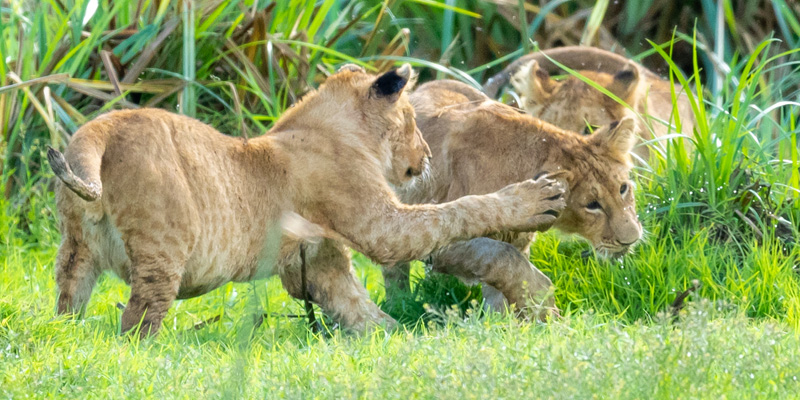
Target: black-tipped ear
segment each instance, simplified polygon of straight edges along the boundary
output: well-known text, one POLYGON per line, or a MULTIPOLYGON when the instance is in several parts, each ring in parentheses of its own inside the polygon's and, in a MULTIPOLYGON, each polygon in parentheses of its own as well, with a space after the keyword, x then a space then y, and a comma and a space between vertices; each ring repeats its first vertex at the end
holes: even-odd
POLYGON ((407 84, 411 77, 412 70, 410 64, 405 64, 397 69, 385 73, 377 78, 372 87, 373 91, 377 97, 386 98, 395 102, 407 84))
POLYGON ((632 149, 635 144, 637 137, 635 130, 635 121, 633 117, 627 116, 621 120, 613 122, 604 130, 591 137, 591 139, 603 146, 609 151, 621 155, 627 155, 632 149))
POLYGON ((633 103, 635 93, 639 83, 639 72, 636 64, 629 62, 624 69, 616 73, 611 84, 608 89, 618 97, 630 104, 633 103))
POLYGON ((551 78, 549 73, 545 70, 540 67, 537 61, 532 61, 530 68, 531 78, 536 80, 541 86, 543 90, 549 93, 552 92, 551 78))

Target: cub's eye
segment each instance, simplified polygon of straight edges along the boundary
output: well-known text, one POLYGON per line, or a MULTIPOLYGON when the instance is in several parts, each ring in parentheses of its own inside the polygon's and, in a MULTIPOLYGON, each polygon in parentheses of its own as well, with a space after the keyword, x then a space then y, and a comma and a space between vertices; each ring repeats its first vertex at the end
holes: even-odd
POLYGON ((585 206, 589 210, 599 210, 602 208, 598 201, 593 201, 585 206))
POLYGON ((628 185, 624 183, 621 186, 620 190, 620 194, 623 195, 628 191, 628 185))

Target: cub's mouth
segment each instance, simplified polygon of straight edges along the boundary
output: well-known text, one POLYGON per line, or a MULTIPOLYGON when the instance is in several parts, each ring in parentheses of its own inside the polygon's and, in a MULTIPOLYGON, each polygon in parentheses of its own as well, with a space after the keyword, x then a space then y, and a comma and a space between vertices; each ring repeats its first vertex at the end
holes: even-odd
POLYGON ((403 174, 395 179, 395 181, 389 181, 389 184, 396 193, 401 194, 412 190, 419 183, 429 179, 431 169, 430 162, 427 158, 424 159, 419 168, 408 167, 403 174))
POLYGON ((604 259, 616 259, 624 256, 632 252, 633 245, 625 246, 610 246, 602 244, 591 249, 584 250, 581 254, 582 259, 588 259, 592 254, 596 254, 599 258, 604 259))

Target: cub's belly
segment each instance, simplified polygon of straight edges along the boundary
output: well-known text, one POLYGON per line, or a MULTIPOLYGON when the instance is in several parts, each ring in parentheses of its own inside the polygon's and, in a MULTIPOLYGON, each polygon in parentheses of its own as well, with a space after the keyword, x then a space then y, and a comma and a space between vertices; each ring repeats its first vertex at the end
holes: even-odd
MULTIPOLYGON (((225 243, 215 238, 200 238, 195 245, 188 261, 181 267, 182 277, 178 298, 184 299, 199 296, 217 288, 231 281, 242 282, 266 278, 280 271, 290 264, 299 262, 298 241, 283 238, 277 244, 264 243, 263 238, 235 237, 225 243)), ((113 272, 127 283, 131 285, 131 278, 136 267, 128 255, 120 231, 110 222, 107 216, 96 223, 88 222, 84 224, 84 239, 92 252, 96 268, 113 272)))
POLYGON ((228 282, 246 282, 259 279, 265 279, 279 272, 291 264, 299 262, 298 242, 284 238, 277 246, 266 244, 240 252, 233 251, 203 252, 192 258, 187 265, 180 288, 178 298, 188 298, 202 295, 223 285, 228 282))

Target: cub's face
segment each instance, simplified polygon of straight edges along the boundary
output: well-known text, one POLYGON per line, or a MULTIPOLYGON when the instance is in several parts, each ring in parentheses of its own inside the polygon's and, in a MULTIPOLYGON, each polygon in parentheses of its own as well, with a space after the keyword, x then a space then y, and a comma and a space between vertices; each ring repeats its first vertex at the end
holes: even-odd
MULTIPOLYGON (((520 97, 520 106, 528 114, 570 131, 577 132, 587 135, 601 127, 634 115, 632 111, 576 77, 569 76, 561 80, 552 79, 548 73, 539 67, 535 60, 521 68, 511 79, 511 83, 520 97)), ((583 75, 609 91, 634 108, 638 100, 637 89, 639 84, 638 69, 634 64, 614 75, 589 71, 578 71, 583 75)))
POLYGON ((628 153, 635 139, 633 118, 626 118, 621 121, 598 129, 591 137, 586 139, 589 145, 585 153, 571 161, 573 164, 569 198, 566 208, 554 226, 564 232, 577 234, 589 240, 600 256, 613 257, 627 253, 642 238, 642 227, 636 212, 633 183, 628 179, 631 167, 628 153))
POLYGON ((342 67, 338 75, 350 73, 362 104, 357 108, 361 110, 363 123, 369 132, 377 134, 378 156, 384 167, 384 175, 388 182, 396 186, 403 186, 428 170, 431 152, 416 124, 414 110, 405 92, 413 73, 409 64, 405 64, 396 70, 392 70, 376 77, 367 73, 358 66, 349 64, 342 67))
POLYGON ((402 123, 398 124, 390 133, 390 141, 392 145, 392 158, 391 167, 384 173, 391 184, 401 186, 409 182, 417 176, 428 173, 430 165, 431 152, 427 143, 423 138, 420 130, 416 127, 414 110, 407 99, 403 99, 405 104, 401 111, 402 123))

